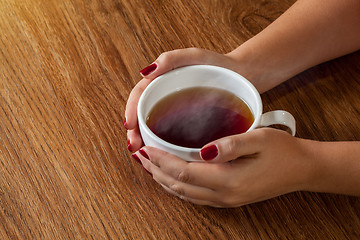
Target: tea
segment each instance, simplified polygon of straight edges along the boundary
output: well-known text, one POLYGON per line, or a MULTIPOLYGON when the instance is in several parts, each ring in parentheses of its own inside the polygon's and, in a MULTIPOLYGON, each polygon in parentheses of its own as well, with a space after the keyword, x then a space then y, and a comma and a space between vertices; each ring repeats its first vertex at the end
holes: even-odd
POLYGON ((146 120, 148 127, 160 138, 170 143, 180 146, 192 148, 199 148, 212 141, 227 136, 246 132, 250 127, 254 120, 252 113, 247 104, 238 97, 227 91, 216 88, 206 87, 193 87, 173 93, 160 100, 151 110, 146 120))

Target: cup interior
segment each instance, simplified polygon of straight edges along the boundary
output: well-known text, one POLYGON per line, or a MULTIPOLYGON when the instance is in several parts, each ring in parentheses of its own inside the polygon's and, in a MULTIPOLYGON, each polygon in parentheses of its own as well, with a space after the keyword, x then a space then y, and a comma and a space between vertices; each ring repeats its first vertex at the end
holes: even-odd
POLYGON ((166 96, 174 92, 193 87, 212 87, 222 89, 230 92, 242 99, 249 107, 254 117, 254 121, 248 132, 258 125, 262 112, 262 102, 259 94, 253 85, 247 80, 239 74, 227 69, 219 67, 207 65, 194 65, 176 69, 160 76, 151 82, 145 90, 140 98, 138 106, 138 116, 140 129, 142 128, 149 134, 158 141, 162 141, 172 147, 184 148, 166 142, 156 136, 146 125, 146 119, 153 106, 160 100, 166 96))

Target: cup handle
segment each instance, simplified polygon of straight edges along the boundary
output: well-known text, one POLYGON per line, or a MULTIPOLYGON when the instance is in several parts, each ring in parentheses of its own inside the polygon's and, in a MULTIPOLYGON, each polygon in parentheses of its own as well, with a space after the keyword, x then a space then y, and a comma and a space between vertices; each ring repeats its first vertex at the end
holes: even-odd
POLYGON ((278 124, 286 126, 290 129, 292 137, 293 136, 295 136, 296 130, 296 126, 295 119, 289 112, 282 110, 276 110, 274 111, 267 112, 263 114, 262 114, 260 122, 260 127, 264 127, 276 124, 278 124))

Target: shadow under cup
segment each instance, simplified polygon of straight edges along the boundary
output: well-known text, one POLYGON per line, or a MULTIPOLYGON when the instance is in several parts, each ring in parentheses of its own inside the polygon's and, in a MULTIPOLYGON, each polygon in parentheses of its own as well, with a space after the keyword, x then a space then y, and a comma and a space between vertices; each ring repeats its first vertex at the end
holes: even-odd
POLYGON ((153 107, 162 99, 170 94, 184 89, 196 87, 210 87, 225 90, 235 95, 245 102, 253 114, 254 120, 251 126, 247 131, 250 131, 259 125, 262 113, 262 102, 259 94, 255 88, 250 82, 240 75, 230 70, 220 67, 205 65, 195 65, 176 69, 160 76, 151 82, 140 97, 137 111, 138 115, 138 121, 141 135, 145 145, 155 147, 176 155, 185 160, 190 161, 197 161, 201 160, 199 153, 201 148, 190 148, 175 145, 165 141, 153 133, 146 124, 146 120, 153 107))

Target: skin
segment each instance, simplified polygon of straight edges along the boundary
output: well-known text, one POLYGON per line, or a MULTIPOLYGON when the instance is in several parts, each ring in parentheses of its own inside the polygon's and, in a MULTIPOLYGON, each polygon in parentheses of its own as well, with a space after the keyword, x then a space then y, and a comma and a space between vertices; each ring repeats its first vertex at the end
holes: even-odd
POLYGON ((131 148, 140 160, 143 166, 164 189, 184 200, 197 204, 218 207, 235 207, 264 200, 294 191, 310 191, 336 193, 360 196, 360 142, 320 142, 293 137, 283 131, 269 128, 256 129, 248 133, 231 136, 217 140, 204 146, 216 145, 219 154, 211 161, 197 162, 187 162, 173 155, 152 147, 144 147, 138 130, 136 108, 141 93, 154 78, 168 71, 185 65, 202 64, 216 65, 236 71, 251 81, 261 94, 295 75, 315 65, 360 49, 360 0, 298 0, 293 6, 263 31, 228 54, 221 54, 201 49, 194 48, 175 50, 161 54, 155 61, 157 68, 138 83, 130 94, 125 111, 127 134, 131 148))

